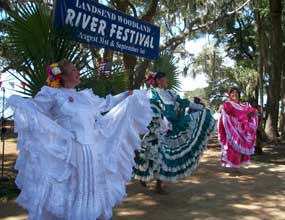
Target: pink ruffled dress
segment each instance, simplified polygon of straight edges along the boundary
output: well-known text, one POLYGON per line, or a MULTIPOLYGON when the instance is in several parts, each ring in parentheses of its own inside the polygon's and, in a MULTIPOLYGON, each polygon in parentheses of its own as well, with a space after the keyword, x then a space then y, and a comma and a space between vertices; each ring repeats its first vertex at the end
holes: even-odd
POLYGON ((258 118, 257 113, 255 109, 247 105, 242 104, 238 104, 231 101, 223 102, 223 106, 219 120, 218 127, 219 141, 221 145, 222 155, 221 162, 223 167, 239 168, 241 164, 245 164, 250 162, 250 155, 254 154, 256 137, 256 132, 258 125, 258 118), (252 116, 249 120, 248 116, 251 112, 252 116))

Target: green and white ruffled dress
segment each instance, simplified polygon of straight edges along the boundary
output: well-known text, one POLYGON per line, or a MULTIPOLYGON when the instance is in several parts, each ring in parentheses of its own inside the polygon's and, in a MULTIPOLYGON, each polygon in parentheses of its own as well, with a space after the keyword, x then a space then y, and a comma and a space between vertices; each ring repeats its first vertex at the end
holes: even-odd
POLYGON ((154 179, 157 179, 165 181, 174 181, 178 179, 189 176, 193 170, 197 167, 200 158, 203 152, 206 148, 208 138, 215 126, 215 122, 209 110, 201 107, 200 110, 190 114, 185 113, 187 108, 199 107, 186 99, 182 99, 174 93, 168 90, 156 88, 152 88, 150 91, 150 99, 153 112, 153 117, 150 125, 149 126, 149 131, 143 138, 142 149, 136 159, 136 164, 134 168, 134 178, 143 181, 150 181, 154 179))

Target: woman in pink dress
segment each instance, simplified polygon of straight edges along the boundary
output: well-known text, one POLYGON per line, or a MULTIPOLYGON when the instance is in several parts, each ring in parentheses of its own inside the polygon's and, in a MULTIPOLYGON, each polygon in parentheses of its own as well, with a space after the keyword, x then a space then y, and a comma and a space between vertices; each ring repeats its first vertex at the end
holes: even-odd
POLYGON ((240 91, 236 88, 232 88, 229 92, 230 101, 224 102, 220 109, 221 114, 218 125, 219 141, 221 145, 222 155, 221 162, 223 167, 235 168, 233 169, 239 173, 238 169, 242 164, 246 164, 250 162, 250 156, 254 153, 256 137, 256 132, 258 124, 258 119, 256 109, 244 104, 240 104, 240 91))

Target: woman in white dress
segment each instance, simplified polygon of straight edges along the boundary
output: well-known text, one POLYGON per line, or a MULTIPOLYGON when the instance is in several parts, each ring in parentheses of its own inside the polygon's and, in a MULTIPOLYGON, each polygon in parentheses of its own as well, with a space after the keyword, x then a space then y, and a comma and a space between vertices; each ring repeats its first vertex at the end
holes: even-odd
POLYGON ((115 96, 109 95, 105 98, 99 98, 89 89, 77 92, 75 88, 80 82, 80 73, 73 64, 67 61, 63 61, 58 64, 51 65, 48 69, 49 76, 48 81, 49 86, 44 86, 38 94, 32 99, 27 99, 14 95, 8 100, 8 106, 12 107, 14 111, 15 128, 18 134, 18 146, 19 154, 16 164, 17 173, 16 184, 22 190, 16 201, 29 212, 29 220, 83 220, 108 219, 112 217, 112 209, 116 203, 123 201, 126 194, 125 184, 131 177, 134 160, 134 151, 140 149, 141 141, 139 136, 147 131, 147 127, 151 120, 152 113, 146 91, 125 92, 115 96), (104 116, 100 114, 109 111, 104 116))

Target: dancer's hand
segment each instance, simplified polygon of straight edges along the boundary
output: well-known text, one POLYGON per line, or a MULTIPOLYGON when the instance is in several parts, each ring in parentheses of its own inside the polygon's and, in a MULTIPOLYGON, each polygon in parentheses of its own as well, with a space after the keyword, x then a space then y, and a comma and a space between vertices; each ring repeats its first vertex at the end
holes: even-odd
POLYGON ((218 113, 221 113, 223 108, 223 104, 222 106, 221 104, 218 110, 218 113))
POLYGON ((251 120, 254 115, 254 112, 250 112, 248 115, 248 119, 251 120))

